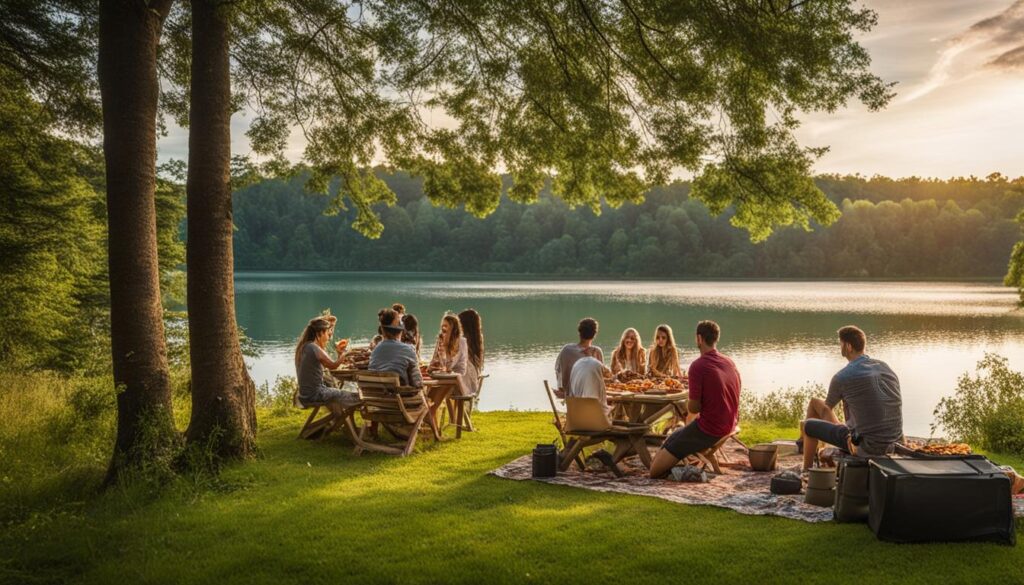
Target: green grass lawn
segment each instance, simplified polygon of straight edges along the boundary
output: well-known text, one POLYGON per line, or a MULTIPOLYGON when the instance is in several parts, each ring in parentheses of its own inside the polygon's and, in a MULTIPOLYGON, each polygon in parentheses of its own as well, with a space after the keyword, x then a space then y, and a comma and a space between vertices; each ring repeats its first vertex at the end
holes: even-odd
MULTIPOLYGON (((339 435, 318 443, 294 439, 303 415, 276 416, 261 411, 260 459, 226 469, 220 489, 169 489, 157 497, 139 497, 129 490, 90 497, 83 503, 68 502, 9 521, 0 534, 0 581, 14 583, 59 582, 112 583, 415 583, 578 582, 582 583, 767 582, 976 582, 1011 583, 1024 581, 1024 548, 984 544, 894 545, 877 541, 866 525, 810 524, 781 518, 746 516, 725 509, 680 505, 656 499, 494 478, 486 473, 556 436, 544 413, 482 412, 475 419, 481 431, 437 445, 426 442, 415 456, 403 459, 373 453, 357 458, 339 435)), ((748 442, 793 435, 793 430, 743 424, 748 442)), ((1021 466, 1022 461, 1004 458, 1000 461, 1021 466)))

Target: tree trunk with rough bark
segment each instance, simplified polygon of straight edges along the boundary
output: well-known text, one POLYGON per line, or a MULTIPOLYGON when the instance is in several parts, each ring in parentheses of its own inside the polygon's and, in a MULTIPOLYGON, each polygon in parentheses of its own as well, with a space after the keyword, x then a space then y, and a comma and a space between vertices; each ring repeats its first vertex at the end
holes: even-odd
POLYGON ((116 445, 107 478, 108 485, 125 471, 168 451, 178 440, 173 418, 160 289, 156 229, 155 187, 156 163, 156 120, 158 103, 157 48, 164 19, 170 8, 171 0, 153 2, 114 0, 100 1, 98 71, 102 103, 107 204, 113 377, 118 388, 116 445))
POLYGON ((211 446, 214 453, 223 458, 243 458, 253 455, 255 447, 255 386, 246 369, 241 351, 235 316, 233 281, 232 218, 232 196, 230 184, 231 135, 230 120, 232 114, 229 54, 230 25, 226 8, 220 0, 192 0, 192 49, 189 153, 187 187, 187 291, 192 379, 192 413, 186 437, 190 443, 211 446))

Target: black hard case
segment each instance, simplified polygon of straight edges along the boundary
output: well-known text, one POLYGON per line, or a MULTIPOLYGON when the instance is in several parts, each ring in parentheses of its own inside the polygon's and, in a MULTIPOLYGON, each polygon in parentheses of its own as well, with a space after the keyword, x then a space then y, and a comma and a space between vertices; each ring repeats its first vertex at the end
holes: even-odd
POLYGON ((967 456, 930 459, 874 459, 870 461, 871 472, 869 484, 869 525, 879 539, 894 542, 925 542, 974 540, 993 541, 1011 545, 1015 544, 1014 520, 1011 499, 1011 481, 1005 474, 983 456, 967 456))

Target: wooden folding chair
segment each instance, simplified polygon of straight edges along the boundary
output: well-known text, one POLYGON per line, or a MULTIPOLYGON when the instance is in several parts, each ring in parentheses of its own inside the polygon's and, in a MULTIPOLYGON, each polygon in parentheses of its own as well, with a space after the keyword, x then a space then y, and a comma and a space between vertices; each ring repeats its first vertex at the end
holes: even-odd
POLYGON ((469 396, 452 396, 448 398, 448 402, 446 410, 448 421, 441 427, 456 426, 456 438, 461 438, 462 431, 473 432, 477 430, 474 425, 471 416, 472 412, 476 409, 482 389, 484 381, 488 376, 487 374, 479 376, 477 387, 477 392, 469 396))
POLYGON ((719 459, 718 460, 719 452, 728 463, 728 456, 720 450, 729 439, 734 439, 739 443, 739 439, 736 438, 740 432, 738 425, 730 434, 721 438, 711 447, 695 454, 689 457, 689 463, 706 470, 710 467, 716 474, 722 474, 719 459))
POLYGON ((608 441, 616 445, 612 457, 615 463, 632 454, 637 454, 645 467, 650 468, 652 459, 643 436, 650 431, 650 423, 632 423, 609 420, 605 405, 597 398, 567 397, 565 401, 567 411, 565 433, 569 438, 569 442, 559 457, 559 469, 564 472, 579 455, 583 448, 608 441))
POLYGON ((429 403, 422 389, 400 386, 400 380, 397 374, 389 372, 366 372, 356 374, 356 380, 362 402, 360 410, 364 423, 359 432, 355 454, 359 455, 365 450, 372 450, 402 456, 409 455, 413 450, 421 427, 426 420, 436 440, 440 440, 440 433, 430 412, 429 403), (408 433, 404 443, 398 446, 381 442, 372 442, 367 440, 368 432, 373 423, 398 430, 396 436, 408 433))
POLYGON ((297 438, 302 439, 307 439, 314 438, 321 439, 328 435, 335 427, 334 423, 336 418, 333 412, 326 408, 326 402, 303 402, 299 396, 297 387, 292 396, 293 406, 305 410, 312 409, 303 426, 300 430, 297 438), (327 413, 317 420, 316 417, 321 408, 327 409, 327 413))
POLYGON ((342 415, 335 414, 328 406, 327 402, 304 402, 300 399, 297 388, 292 397, 293 405, 298 408, 305 409, 312 409, 299 433, 298 438, 303 439, 312 439, 321 440, 340 427, 345 427, 351 440, 358 446, 359 442, 358 435, 355 428, 354 413, 359 409, 358 405, 347 406, 342 415), (328 412, 319 419, 314 419, 322 407, 328 412))
MULTIPOLYGON (((558 409, 556 401, 558 400, 551 389, 547 380, 544 380, 544 387, 550 403, 553 415, 553 424, 559 434, 560 439, 564 448, 568 446, 569 440, 565 432, 565 418, 566 414, 558 409)), ((581 471, 586 468, 581 455, 576 455, 575 461, 581 471)))

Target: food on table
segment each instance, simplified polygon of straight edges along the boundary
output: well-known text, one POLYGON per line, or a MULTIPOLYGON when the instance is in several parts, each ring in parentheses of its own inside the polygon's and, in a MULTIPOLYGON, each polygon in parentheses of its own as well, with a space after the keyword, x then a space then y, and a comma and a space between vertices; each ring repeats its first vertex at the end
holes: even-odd
POLYGON ((956 456, 965 455, 970 455, 972 451, 968 443, 938 443, 936 444, 919 445, 915 444, 910 446, 920 453, 930 455, 956 456))
POLYGON ((368 369, 371 350, 367 347, 349 349, 341 358, 342 367, 350 369, 368 369))
POLYGON ((686 389, 685 383, 673 378, 637 378, 626 381, 609 382, 606 385, 607 390, 618 392, 643 393, 651 392, 674 393, 680 392, 686 389))
POLYGON ((629 370, 625 370, 618 373, 615 377, 618 382, 630 382, 635 380, 639 380, 643 379, 643 375, 629 370))

